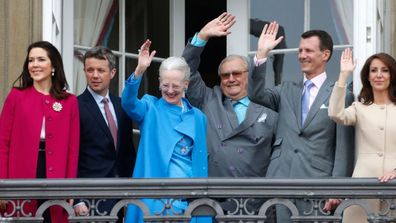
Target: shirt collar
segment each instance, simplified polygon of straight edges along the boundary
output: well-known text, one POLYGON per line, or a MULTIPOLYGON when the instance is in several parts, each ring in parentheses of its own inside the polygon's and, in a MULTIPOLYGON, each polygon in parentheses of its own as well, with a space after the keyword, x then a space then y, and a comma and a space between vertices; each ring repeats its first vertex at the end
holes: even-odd
MULTIPOLYGON (((97 103, 98 104, 100 104, 102 102, 103 96, 102 96, 98 94, 94 91, 88 86, 87 88, 88 90, 91 94, 97 103)), ((109 91, 107 91, 105 98, 108 98, 110 102, 109 94, 109 91)))
MULTIPOLYGON (((320 74, 311 79, 309 79, 313 82, 314 86, 318 88, 318 89, 322 86, 325 81, 327 77, 327 76, 326 72, 324 72, 320 74)), ((303 82, 304 84, 307 79, 306 76, 304 73, 304 78, 303 82)))
MULTIPOLYGON (((248 96, 246 96, 234 102, 238 102, 242 104, 247 107, 248 107, 248 106, 250 102, 250 98, 249 100, 248 96)), ((231 103, 233 100, 230 99, 231 103)))

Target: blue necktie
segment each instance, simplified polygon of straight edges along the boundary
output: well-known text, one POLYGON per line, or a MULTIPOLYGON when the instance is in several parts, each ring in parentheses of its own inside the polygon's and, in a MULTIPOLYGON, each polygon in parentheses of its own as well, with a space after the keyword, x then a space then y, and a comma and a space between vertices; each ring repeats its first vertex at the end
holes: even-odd
POLYGON ((302 107, 301 118, 302 122, 300 123, 304 124, 306 117, 309 111, 310 94, 310 90, 313 85, 314 85, 312 81, 308 80, 307 79, 304 83, 304 88, 302 96, 302 104, 301 102, 302 107))
POLYGON ((245 118, 247 108, 246 110, 246 108, 242 103, 238 101, 234 101, 233 103, 232 101, 233 108, 237 116, 238 122, 239 124, 242 123, 245 118))

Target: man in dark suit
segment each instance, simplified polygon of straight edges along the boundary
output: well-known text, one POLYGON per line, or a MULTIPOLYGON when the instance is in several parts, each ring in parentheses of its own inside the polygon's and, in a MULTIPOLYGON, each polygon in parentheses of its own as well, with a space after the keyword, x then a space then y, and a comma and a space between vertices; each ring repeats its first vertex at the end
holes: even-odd
MULTIPOLYGON (((279 112, 278 127, 276 136, 282 140, 274 149, 266 177, 279 178, 310 178, 333 177, 346 177, 351 176, 354 160, 354 135, 353 128, 337 124, 328 117, 328 109, 329 99, 334 83, 327 77, 326 66, 331 57, 333 50, 333 41, 329 34, 322 30, 312 30, 302 33, 300 43, 298 57, 301 68, 302 78, 298 83, 285 81, 273 88, 265 88, 265 61, 270 51, 281 41, 282 37, 276 38, 279 26, 275 21, 265 26, 259 39, 256 57, 256 64, 253 74, 249 95, 251 100, 279 112)), ((302 215, 313 210, 313 203, 300 200, 296 200, 296 205, 302 215)), ((291 222, 289 211, 280 206, 277 210, 278 222, 286 223, 291 222)), ((348 91, 346 105, 350 105, 354 99, 352 93, 348 91)), ((331 199, 326 205, 326 211, 335 200, 331 199)))
MULTIPOLYGON (((220 85, 210 88, 206 86, 198 70, 201 54, 207 41, 213 37, 221 37, 230 34, 228 30, 235 22, 235 17, 228 13, 224 13, 217 18, 205 25, 185 47, 183 55, 191 69, 191 76, 187 96, 191 104, 201 109, 206 115, 208 119, 207 133, 209 177, 265 177, 272 150, 272 144, 276 141, 274 137, 278 115, 270 109, 252 102, 248 99, 247 94, 249 67, 249 62, 246 57, 238 55, 228 55, 219 65, 218 74, 220 78, 220 85)), ((222 203, 223 209, 234 212, 241 206, 231 201, 222 203)), ((261 201, 257 202, 248 202, 245 210, 256 211, 261 201)))
MULTIPOLYGON (((115 76, 116 70, 116 62, 114 54, 108 49, 104 47, 94 47, 86 52, 84 59, 84 70, 86 77, 88 86, 82 94, 78 96, 80 116, 80 147, 78 173, 78 177, 85 178, 102 178, 125 177, 131 177, 133 170, 136 156, 132 141, 133 133, 132 122, 122 108, 120 98, 109 93, 109 87, 111 79, 115 76)), ((86 215, 88 210, 87 206, 91 207, 95 204, 98 209, 97 214, 104 213, 105 211, 109 214, 116 201, 111 199, 106 201, 98 200, 86 200, 75 205, 75 210, 77 215, 86 215)))

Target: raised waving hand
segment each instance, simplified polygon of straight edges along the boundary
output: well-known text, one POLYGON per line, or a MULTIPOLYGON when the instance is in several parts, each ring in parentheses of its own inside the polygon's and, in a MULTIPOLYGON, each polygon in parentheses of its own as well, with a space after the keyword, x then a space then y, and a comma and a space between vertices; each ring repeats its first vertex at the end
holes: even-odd
POLYGON ((350 48, 346 48, 342 53, 340 61, 340 75, 338 80, 338 84, 343 85, 345 85, 347 80, 348 76, 352 73, 356 66, 356 60, 353 59, 353 56, 352 51, 350 48))
POLYGON ((142 45, 139 50, 138 64, 135 70, 135 77, 140 77, 146 70, 150 65, 156 53, 156 52, 154 49, 150 54, 150 51, 151 41, 147 39, 142 45))
POLYGON ((267 57, 270 51, 276 47, 283 39, 285 37, 281 36, 277 39, 276 38, 279 28, 279 24, 274 21, 269 24, 266 24, 263 28, 263 29, 258 41, 258 46, 257 53, 256 55, 258 59, 261 59, 267 57))
POLYGON ((231 33, 229 30, 235 23, 236 22, 235 18, 236 17, 226 11, 219 16, 206 24, 200 31, 198 35, 199 35, 199 39, 200 38, 207 41, 209 38, 214 37, 218 37, 225 36, 231 33))

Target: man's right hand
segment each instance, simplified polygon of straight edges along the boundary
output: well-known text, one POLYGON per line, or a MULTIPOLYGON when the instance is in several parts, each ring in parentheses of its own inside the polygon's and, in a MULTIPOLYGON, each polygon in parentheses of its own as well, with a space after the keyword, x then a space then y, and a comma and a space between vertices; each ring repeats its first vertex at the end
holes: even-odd
POLYGON ((279 24, 274 21, 269 24, 270 25, 267 24, 264 26, 261 34, 258 41, 258 47, 256 55, 257 59, 262 59, 267 57, 270 51, 276 47, 282 40, 284 36, 280 36, 277 40, 276 37, 279 28, 279 24))
POLYGON ((76 204, 74 207, 75 214, 78 216, 87 216, 89 213, 89 211, 85 203, 83 202, 76 204))
POLYGON ((199 38, 203 40, 207 41, 212 37, 218 37, 225 36, 231 33, 229 30, 231 26, 235 24, 236 21, 234 16, 230 13, 224 12, 218 17, 214 19, 205 25, 200 31, 198 35, 199 38))

